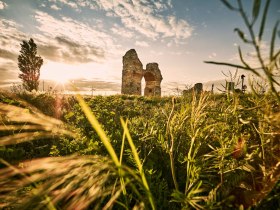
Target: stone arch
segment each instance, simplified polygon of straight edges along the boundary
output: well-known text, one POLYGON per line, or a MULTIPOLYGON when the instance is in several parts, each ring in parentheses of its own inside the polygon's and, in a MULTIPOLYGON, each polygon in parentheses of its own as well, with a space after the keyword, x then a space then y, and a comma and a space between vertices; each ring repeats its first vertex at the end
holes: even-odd
POLYGON ((134 49, 130 49, 132 50, 127 51, 123 58, 122 84, 122 88, 121 90, 122 94, 139 95, 141 95, 141 82, 144 76, 145 83, 144 96, 161 96, 161 89, 160 85, 162 80, 162 76, 157 63, 149 63, 146 65, 146 69, 143 69, 143 66, 137 55, 136 51, 134 49))

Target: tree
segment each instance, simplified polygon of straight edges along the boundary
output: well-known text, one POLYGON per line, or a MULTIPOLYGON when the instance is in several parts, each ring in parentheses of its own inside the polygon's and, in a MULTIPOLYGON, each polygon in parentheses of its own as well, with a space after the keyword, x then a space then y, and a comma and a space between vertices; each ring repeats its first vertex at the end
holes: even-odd
POLYGON ((21 48, 20 53, 21 53, 18 57, 18 66, 20 70, 22 73, 19 74, 19 78, 22 80, 24 88, 29 91, 35 90, 38 91, 40 73, 40 69, 43 63, 43 59, 41 57, 37 55, 37 46, 32 38, 27 42, 28 41, 23 41, 21 44, 21 48))

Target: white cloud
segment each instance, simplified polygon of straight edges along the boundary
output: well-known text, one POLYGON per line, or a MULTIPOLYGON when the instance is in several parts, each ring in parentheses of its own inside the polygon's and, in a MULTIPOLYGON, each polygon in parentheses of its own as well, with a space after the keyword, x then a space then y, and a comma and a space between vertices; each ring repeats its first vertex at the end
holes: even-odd
POLYGON ((173 50, 171 53, 173 55, 179 56, 183 55, 183 52, 179 51, 174 52, 173 50))
POLYGON ((162 51, 158 51, 150 50, 150 53, 156 56, 162 56, 164 53, 162 51))
POLYGON ((176 44, 180 40, 184 40, 190 37, 192 34, 193 29, 186 20, 179 19, 173 15, 166 17, 160 14, 161 11, 170 10, 171 12, 172 6, 171 0, 166 1, 160 0, 155 1, 139 0, 132 0, 128 2, 127 0, 110 1, 106 0, 98 0, 94 1, 80 0, 76 2, 64 0, 59 0, 60 2, 70 6, 71 4, 73 8, 84 7, 88 7, 92 9, 101 9, 105 11, 108 17, 119 17, 124 27, 134 30, 149 38, 151 38, 155 40, 162 37, 171 37, 176 39, 176 44))
POLYGON ((120 18, 122 22, 125 27, 133 29, 138 32, 150 38, 156 39, 160 37, 173 37, 177 39, 185 39, 191 36, 192 31, 192 27, 184 20, 175 18, 177 17, 171 15, 166 18, 158 13, 157 10, 159 8, 166 8, 169 6, 161 2, 153 3, 148 4, 145 0, 145 3, 143 0, 133 1, 134 4, 128 3, 124 0, 120 1, 116 4, 112 3, 111 6, 106 0, 99 0, 100 7, 107 11, 111 11, 115 13, 120 18))
POLYGON ((0 19, 0 26, 1 30, 0 37, 0 41, 2 42, 0 47, 1 49, 6 50, 10 52, 17 53, 20 46, 20 42, 27 37, 26 36, 23 32, 22 32, 19 30, 22 26, 11 20, 4 19, 0 19))
POLYGON ((147 42, 143 41, 136 41, 135 45, 137 46, 144 47, 149 47, 149 44, 147 42))
POLYGON ((54 4, 50 6, 51 9, 56 10, 61 10, 61 8, 54 4))
POLYGON ((26 38, 25 34, 20 31, 21 26, 15 22, 13 21, 2 18, 1 20, 0 18, 0 26, 1 30, 0 37, 0 71, 1 85, 6 84, 7 87, 11 85, 12 84, 6 80, 17 78, 16 77, 18 76, 17 57, 19 53, 20 47, 20 42, 26 38))
POLYGON ((7 6, 7 4, 1 1, 0 2, 0 10, 2 10, 6 8, 7 6))
POLYGON ((37 29, 42 33, 45 38, 40 38, 42 41, 42 45, 46 47, 44 49, 47 54, 49 47, 53 50, 58 54, 62 55, 68 61, 72 61, 70 60, 81 62, 89 62, 91 61, 102 62, 105 57, 109 57, 118 53, 117 45, 115 45, 112 37, 106 33, 101 31, 98 24, 89 25, 79 21, 73 19, 68 17, 61 17, 59 20, 50 15, 46 13, 40 11, 36 11, 35 18, 38 23, 37 29), (75 60, 75 54, 77 54, 77 58, 75 60), (55 48, 59 46, 59 50, 55 48))
POLYGON ((39 24, 38 29, 46 35, 53 37, 61 36, 62 37, 68 37, 72 40, 78 43, 83 44, 94 44, 106 47, 112 44, 111 38, 107 34, 95 29, 94 26, 90 26, 82 22, 74 20, 74 19, 66 17, 62 17, 61 19, 57 19, 50 15, 41 11, 37 11, 35 17, 36 20, 39 24))
POLYGON ((213 52, 207 57, 211 59, 212 59, 218 56, 217 55, 215 52, 213 52))
POLYGON ((78 4, 76 2, 72 2, 68 0, 57 0, 64 4, 74 9, 78 9, 78 4))
POLYGON ((132 38, 134 34, 134 33, 129 30, 123 28, 119 25, 118 24, 114 24, 114 25, 111 29, 111 31, 115 34, 125 38, 132 38))
POLYGON ((173 42, 171 41, 170 40, 167 44, 167 48, 168 46, 169 48, 173 46, 173 42))

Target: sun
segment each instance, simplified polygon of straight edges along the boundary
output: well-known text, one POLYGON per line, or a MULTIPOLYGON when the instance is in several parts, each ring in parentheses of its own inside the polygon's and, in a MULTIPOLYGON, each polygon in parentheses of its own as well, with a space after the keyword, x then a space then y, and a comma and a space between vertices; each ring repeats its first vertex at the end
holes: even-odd
POLYGON ((51 79, 52 80, 57 83, 60 84, 65 84, 69 82, 71 78, 66 78, 68 77, 62 74, 57 74, 56 76, 51 79))
POLYGON ((56 62, 47 60, 42 67, 40 73, 40 80, 46 82, 46 84, 52 84, 52 88, 56 88, 60 90, 71 90, 75 87, 82 88, 80 87, 87 88, 92 88, 92 84, 91 81, 100 81, 111 82, 111 80, 115 81, 115 74, 113 80, 111 75, 112 69, 117 69, 114 62, 105 64, 101 63, 97 63, 77 64, 73 64, 56 62))
POLYGON ((63 85, 67 83, 77 77, 77 75, 74 75, 73 72, 72 66, 65 64, 50 62, 41 70, 41 79, 44 80, 50 80, 58 84, 62 84, 63 85))

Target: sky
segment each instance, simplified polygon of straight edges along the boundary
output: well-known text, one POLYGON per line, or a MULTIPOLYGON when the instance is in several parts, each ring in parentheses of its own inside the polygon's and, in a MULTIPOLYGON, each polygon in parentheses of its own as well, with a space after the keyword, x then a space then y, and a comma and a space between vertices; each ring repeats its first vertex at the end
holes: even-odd
MULTIPOLYGON (((163 77, 161 85, 163 95, 167 95, 200 82, 204 83, 206 89, 213 84, 219 84, 225 80, 225 76, 222 72, 236 71, 230 67, 205 64, 206 60, 240 63, 237 49, 238 45, 244 50, 246 59, 252 63, 255 63, 253 50, 241 41, 234 29, 238 27, 244 30, 246 35, 248 34, 240 16, 235 12, 229 10, 218 0, 64 0, 0 0, 0 88, 9 89, 11 85, 19 83, 17 61, 21 41, 33 38, 38 47, 38 54, 43 58, 44 62, 41 68, 40 85, 40 90, 52 87, 59 83, 71 81, 82 91, 97 94, 119 94, 121 90, 122 58, 129 49, 135 49, 144 67, 147 63, 154 62, 158 63, 163 77)), ((272 0, 265 30, 264 42, 260 44, 264 53, 268 52, 271 34, 275 23, 280 18, 280 0, 272 0)), ((253 0, 242 1, 250 16, 253 0)), ((234 5, 236 0, 230 0, 234 5)), ((266 1, 262 0, 262 7, 266 1)), ((276 47, 280 46, 278 41, 276 47)), ((66 89, 70 88, 66 85, 66 89)))

